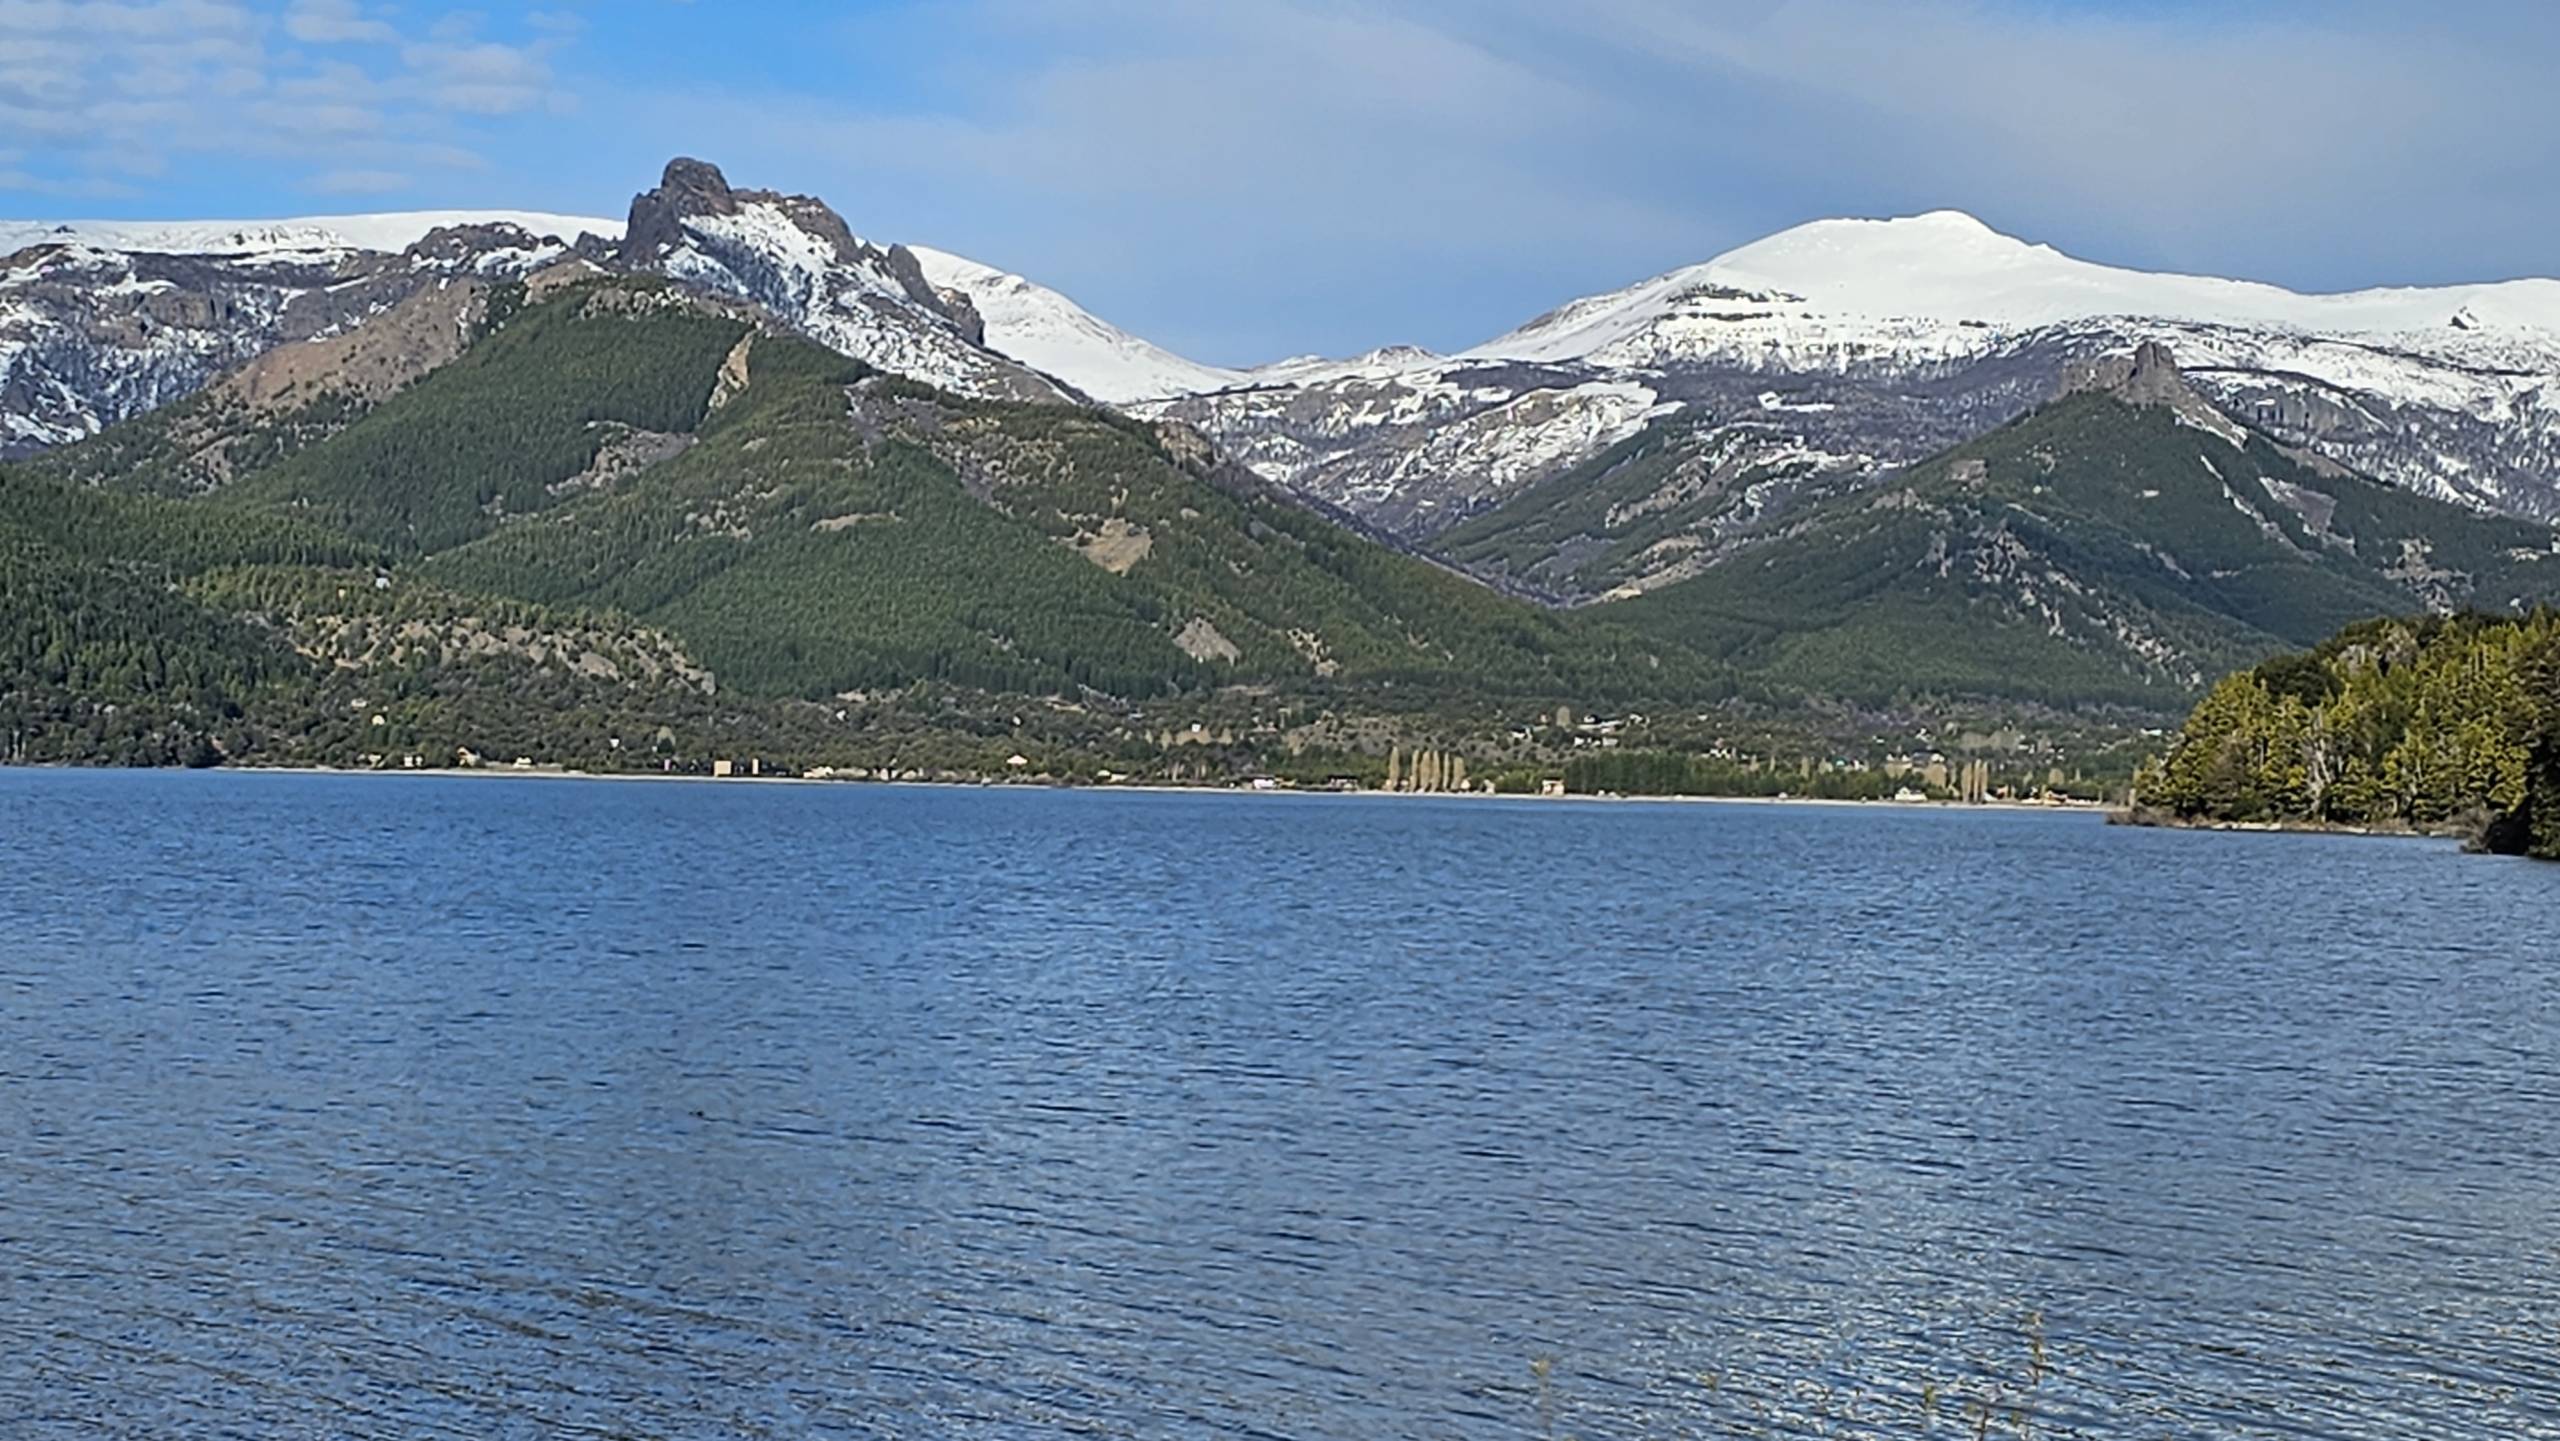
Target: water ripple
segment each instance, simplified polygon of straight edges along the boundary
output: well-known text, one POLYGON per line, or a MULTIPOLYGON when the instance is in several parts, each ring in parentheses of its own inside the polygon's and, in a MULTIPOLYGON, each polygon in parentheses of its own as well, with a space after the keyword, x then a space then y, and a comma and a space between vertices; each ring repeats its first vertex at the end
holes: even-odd
POLYGON ((1314 1437, 2560 1437, 2559 874, 2412 843, 2110 832, 2081 817, 1807 809, 15 772, 0 787, 0 1408, 9 1436, 1314 1437))

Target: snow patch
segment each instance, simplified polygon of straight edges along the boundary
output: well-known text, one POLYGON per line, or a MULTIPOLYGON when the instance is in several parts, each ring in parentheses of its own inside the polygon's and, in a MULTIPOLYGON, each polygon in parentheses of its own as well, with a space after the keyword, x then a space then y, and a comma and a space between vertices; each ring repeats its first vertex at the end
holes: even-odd
POLYGON ((2308 296, 2265 283, 2137 271, 2092 263, 2007 236, 1957 211, 1897 219, 1815 221, 1615 293, 1579 300, 1466 354, 1544 361, 1606 358, 1621 348, 1713 351, 1750 348, 1793 338, 1808 324, 1826 326, 1843 342, 1868 334, 1907 349, 1915 334, 1927 333, 1950 354, 1979 353, 2008 334, 2072 321, 2126 317, 2336 334, 2426 333, 2451 342, 2505 328, 2560 333, 2560 281, 2542 279, 2308 296), (1657 345, 1645 341, 1656 330, 1669 331, 1657 345))
POLYGON ((1091 314, 1064 295, 1018 276, 951 253, 911 246, 929 284, 967 295, 984 323, 988 347, 1065 382, 1098 401, 1119 405, 1223 389, 1245 381, 1244 372, 1197 363, 1121 330, 1091 314))
POLYGON ((276 253, 368 251, 399 252, 436 229, 453 226, 514 224, 538 237, 549 236, 569 243, 585 232, 618 241, 624 230, 623 220, 511 210, 442 210, 261 220, 0 220, 0 255, 38 244, 75 241, 107 250, 234 257, 276 253))

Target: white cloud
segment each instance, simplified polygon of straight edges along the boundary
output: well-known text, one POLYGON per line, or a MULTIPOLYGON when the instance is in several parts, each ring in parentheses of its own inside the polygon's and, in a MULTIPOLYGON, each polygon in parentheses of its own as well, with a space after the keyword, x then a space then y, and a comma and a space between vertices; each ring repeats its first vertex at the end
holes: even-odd
POLYGON ((95 178, 65 180, 49 176, 36 175, 14 167, 0 167, 0 192, 15 192, 53 197, 91 199, 124 199, 140 193, 133 186, 95 178))
POLYGON ((235 0, 0 0, 0 145, 44 157, 0 172, 0 189, 35 194, 95 194, 131 175, 160 173, 181 156, 253 161, 308 189, 383 192, 401 189, 421 167, 447 170, 478 163, 489 118, 567 106, 550 61, 567 36, 557 24, 535 26, 521 44, 481 36, 474 17, 445 15, 414 35, 402 32, 391 10, 358 0, 284 0, 280 8, 255 7, 235 0))
POLYGON ((487 115, 510 114, 544 105, 554 93, 548 63, 538 49, 485 42, 431 42, 405 46, 403 60, 429 103, 445 109, 487 115))
POLYGON ((293 0, 287 7, 284 22, 287 33, 297 40, 313 44, 388 43, 398 40, 398 32, 386 21, 366 17, 354 0, 293 0))

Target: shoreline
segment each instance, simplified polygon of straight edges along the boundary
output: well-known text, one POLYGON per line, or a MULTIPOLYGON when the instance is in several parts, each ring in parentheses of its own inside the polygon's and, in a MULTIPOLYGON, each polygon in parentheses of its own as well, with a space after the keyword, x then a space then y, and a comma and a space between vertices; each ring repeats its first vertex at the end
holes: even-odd
POLYGON ((2107 824, 2127 828, 2236 834, 2323 835, 2381 839, 2451 841, 2468 843, 2474 838, 2466 829, 2451 827, 2428 828, 2405 825, 2371 825, 2292 818, 2269 821, 2239 821, 2181 817, 2134 808, 2115 807, 2107 810, 2107 824))
MULTIPOLYGON (((2061 814, 2102 813, 2114 824, 2122 811, 2103 802, 1870 800, 1800 796, 1585 793, 1558 795, 1480 792, 1417 792, 1317 787, 1259 787, 1158 782, 1098 783, 988 779, 984 780, 882 779, 785 775, 711 775, 646 771, 594 772, 547 765, 520 769, 511 766, 383 768, 300 765, 225 765, 195 768, 195 773, 270 775, 715 784, 826 787, 895 787, 973 790, 1016 790, 1267 797, 1384 798, 1511 802, 1787 806, 1922 811, 2027 812, 2061 814)), ((0 775, 10 771, 189 772, 189 768, 20 764, 0 766, 0 775)))

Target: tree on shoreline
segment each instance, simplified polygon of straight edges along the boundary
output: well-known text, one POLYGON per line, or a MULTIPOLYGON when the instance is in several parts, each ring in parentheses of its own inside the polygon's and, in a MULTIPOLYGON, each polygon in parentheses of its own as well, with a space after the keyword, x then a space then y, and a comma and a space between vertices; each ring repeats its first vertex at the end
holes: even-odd
POLYGON ((2280 658, 2221 680, 2194 709, 2167 755, 2144 772, 2137 790, 2143 808, 2182 821, 2395 825, 2470 833, 2485 846, 2560 859, 2560 618, 2541 613, 2525 618, 2466 616, 2368 622, 2351 628, 2310 653, 2280 658))

